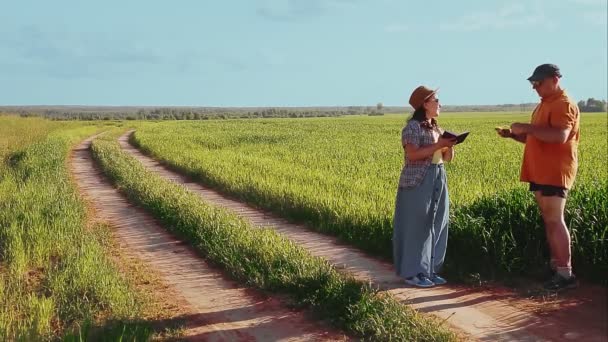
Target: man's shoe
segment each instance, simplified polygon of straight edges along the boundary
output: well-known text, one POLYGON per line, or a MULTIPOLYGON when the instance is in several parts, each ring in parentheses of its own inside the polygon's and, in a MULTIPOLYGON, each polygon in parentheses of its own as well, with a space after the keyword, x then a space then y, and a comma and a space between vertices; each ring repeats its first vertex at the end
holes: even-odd
POLYGON ((557 291, 576 288, 578 285, 578 283, 575 276, 573 274, 570 278, 565 278, 557 273, 556 273, 551 280, 550 280, 543 285, 544 289, 552 291, 557 291))

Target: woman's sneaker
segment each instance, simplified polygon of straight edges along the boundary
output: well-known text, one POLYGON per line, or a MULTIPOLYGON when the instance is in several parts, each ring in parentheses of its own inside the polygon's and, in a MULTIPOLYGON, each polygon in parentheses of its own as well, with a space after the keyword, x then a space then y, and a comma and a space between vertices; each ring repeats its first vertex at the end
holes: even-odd
POLYGON ((435 286, 435 283, 430 280, 425 274, 421 273, 417 274, 419 275, 412 277, 404 279, 406 283, 410 285, 423 288, 427 288, 435 286))
POLYGON ((430 279, 435 285, 443 285, 447 283, 447 281, 442 277, 435 273, 430 279))

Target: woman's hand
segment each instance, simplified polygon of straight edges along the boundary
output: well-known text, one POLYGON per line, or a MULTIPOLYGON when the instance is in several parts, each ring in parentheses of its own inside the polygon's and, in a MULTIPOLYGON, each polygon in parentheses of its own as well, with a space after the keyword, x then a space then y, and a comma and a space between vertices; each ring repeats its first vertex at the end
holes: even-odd
POLYGON ((453 160, 455 153, 454 148, 452 147, 445 147, 441 149, 442 153, 442 159, 446 162, 450 162, 453 160))
POLYGON ((437 143, 437 147, 440 148, 452 147, 457 143, 457 139, 455 138, 448 138, 440 137, 437 143))
POLYGON ((432 156, 437 150, 441 150, 445 148, 450 149, 455 145, 457 141, 456 138, 446 138, 440 137, 436 143, 427 145, 420 147, 410 144, 406 144, 404 147, 406 154, 410 160, 421 160, 432 156))

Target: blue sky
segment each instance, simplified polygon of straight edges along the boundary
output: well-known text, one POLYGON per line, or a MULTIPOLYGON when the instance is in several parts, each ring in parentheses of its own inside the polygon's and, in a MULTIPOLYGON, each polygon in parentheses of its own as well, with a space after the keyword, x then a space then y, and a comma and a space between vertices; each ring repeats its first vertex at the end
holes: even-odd
POLYGON ((172 1, 109 0, 101 1, 38 1, 20 0, 0 3, 0 105, 50 104, 117 105, 285 106, 344 105, 405 105, 412 90, 420 84, 441 88, 439 95, 443 104, 492 104, 534 102, 538 100, 526 80, 536 65, 548 62, 557 64, 562 68, 564 86, 576 100, 589 97, 607 98, 607 0, 457 1, 356 0, 172 1))

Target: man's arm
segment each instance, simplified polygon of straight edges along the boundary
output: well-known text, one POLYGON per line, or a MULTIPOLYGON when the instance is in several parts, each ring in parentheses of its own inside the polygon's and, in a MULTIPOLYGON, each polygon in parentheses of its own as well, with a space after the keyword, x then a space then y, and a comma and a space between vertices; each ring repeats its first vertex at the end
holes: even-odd
POLYGON ((554 105, 550 112, 549 121, 549 126, 515 123, 511 125, 511 131, 515 134, 529 134, 542 141, 548 143, 555 143, 562 144, 568 141, 571 133, 579 119, 579 111, 577 107, 569 102, 564 102, 554 105))
POLYGON ((511 133, 510 139, 511 137, 514 140, 524 144, 526 143, 527 135, 528 134, 520 134, 518 135, 511 133))
POLYGON ((544 142, 551 143, 565 143, 570 135, 571 128, 562 128, 552 127, 538 126, 530 124, 518 123, 512 123, 511 128, 512 134, 516 135, 516 136, 529 134, 540 140, 544 142))

